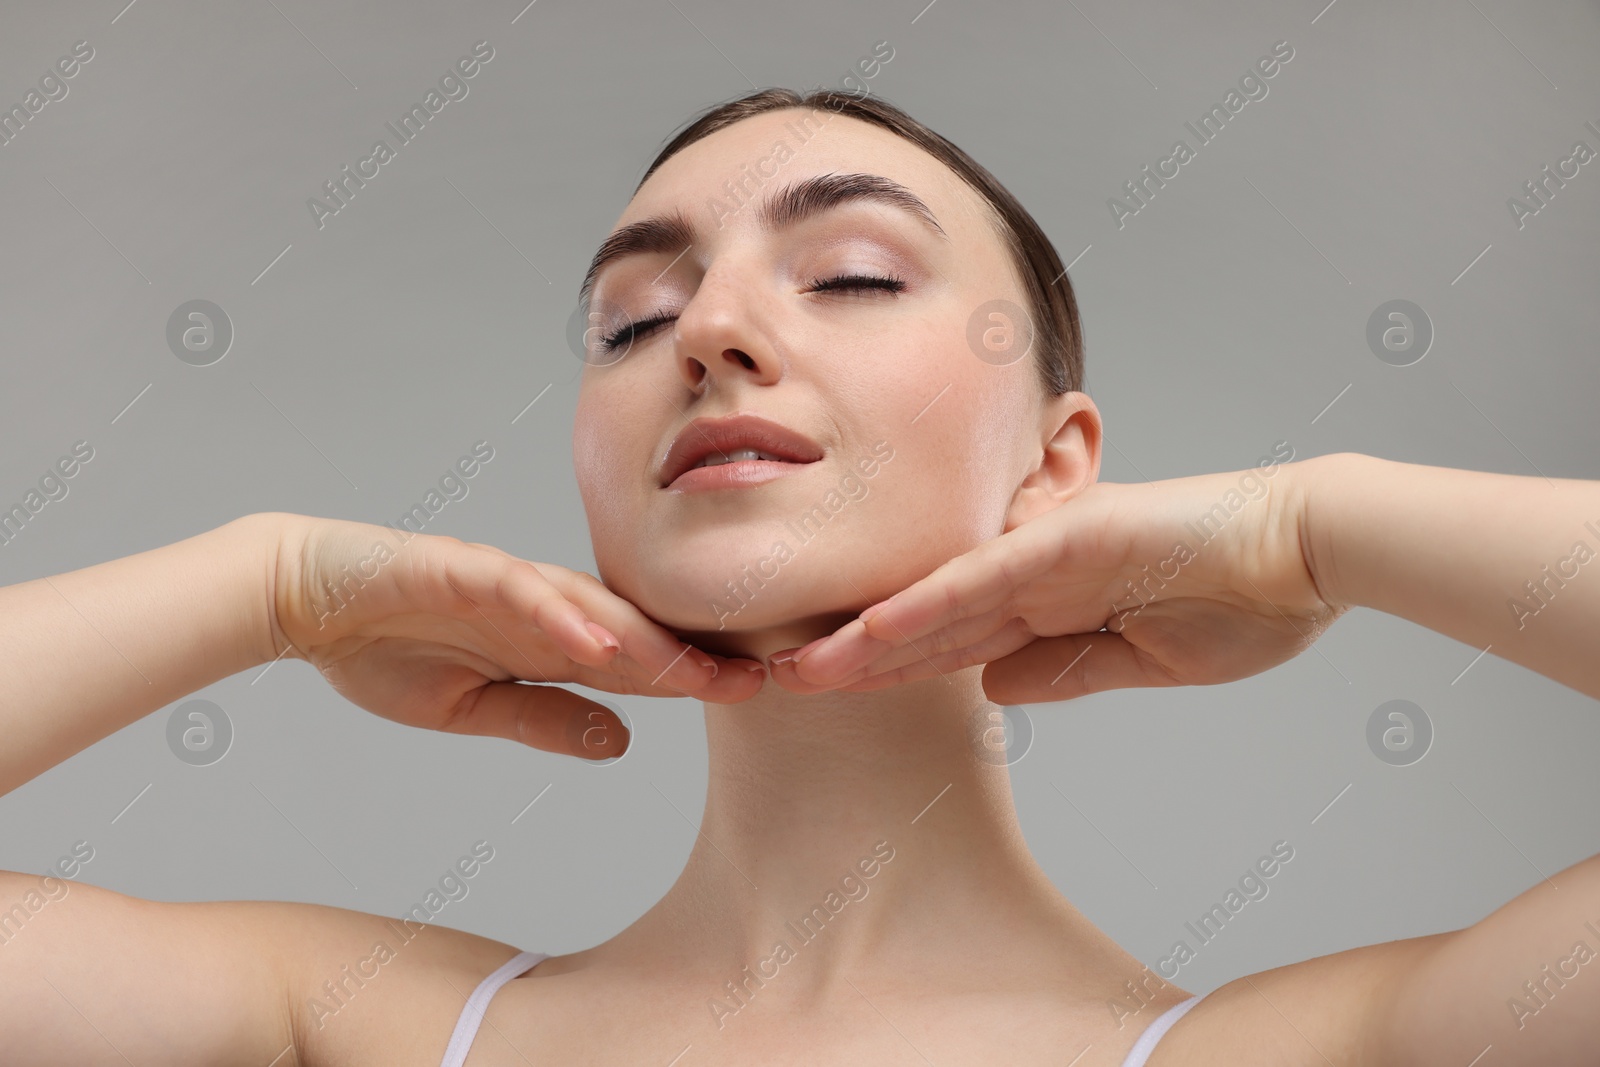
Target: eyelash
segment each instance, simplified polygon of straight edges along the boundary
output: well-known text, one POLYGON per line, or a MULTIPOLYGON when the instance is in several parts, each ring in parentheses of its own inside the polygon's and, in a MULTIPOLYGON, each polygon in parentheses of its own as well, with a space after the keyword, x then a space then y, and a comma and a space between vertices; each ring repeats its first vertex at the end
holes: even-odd
MULTIPOLYGON (((876 275, 853 273, 823 279, 819 278, 811 280, 809 292, 881 290, 897 294, 903 291, 906 284, 903 279, 893 275, 876 275)), ((627 324, 598 342, 601 351, 610 351, 647 333, 654 328, 671 320, 672 316, 667 310, 661 310, 646 318, 627 324)))

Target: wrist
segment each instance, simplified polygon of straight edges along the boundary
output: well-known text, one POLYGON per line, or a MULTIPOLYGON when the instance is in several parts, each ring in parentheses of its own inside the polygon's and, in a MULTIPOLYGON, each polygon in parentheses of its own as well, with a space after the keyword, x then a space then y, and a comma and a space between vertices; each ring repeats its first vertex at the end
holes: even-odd
MULTIPOLYGON (((291 516, 276 512, 260 512, 242 516, 218 527, 214 532, 230 561, 233 584, 238 593, 240 631, 237 636, 238 649, 236 657, 244 669, 275 661, 290 645, 278 623, 276 607, 276 579, 280 554, 291 516)), ((298 653, 291 649, 287 655, 294 657, 298 653)))
POLYGON ((1386 462, 1376 457, 1356 452, 1341 452, 1314 457, 1297 464, 1295 485, 1300 496, 1300 535, 1302 554, 1321 598, 1340 614, 1361 603, 1358 576, 1340 567, 1347 558, 1343 551, 1352 523, 1371 522, 1370 512, 1358 505, 1354 489, 1372 478, 1372 465, 1386 462))

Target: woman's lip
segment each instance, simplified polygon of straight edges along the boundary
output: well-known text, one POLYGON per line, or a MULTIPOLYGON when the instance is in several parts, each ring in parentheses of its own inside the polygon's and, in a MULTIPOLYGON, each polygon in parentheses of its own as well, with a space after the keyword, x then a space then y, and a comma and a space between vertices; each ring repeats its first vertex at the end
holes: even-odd
POLYGON ((787 461, 748 459, 693 468, 680 475, 665 488, 672 491, 691 492, 751 487, 769 482, 809 465, 814 461, 804 463, 787 461))

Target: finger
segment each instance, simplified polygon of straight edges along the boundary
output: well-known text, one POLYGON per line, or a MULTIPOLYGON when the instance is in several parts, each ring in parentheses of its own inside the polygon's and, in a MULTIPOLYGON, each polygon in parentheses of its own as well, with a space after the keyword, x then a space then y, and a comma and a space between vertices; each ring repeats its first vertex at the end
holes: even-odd
MULTIPOLYGON (((633 691, 656 695, 688 695, 718 703, 736 703, 750 698, 764 685, 765 669, 759 662, 713 657, 678 640, 592 575, 562 567, 523 560, 488 546, 462 543, 453 538, 435 538, 427 545, 431 551, 443 551, 446 582, 515 647, 515 639, 487 616, 483 608, 498 608, 532 625, 576 665, 604 666, 625 649, 632 660, 633 691)), ((425 559, 424 570, 434 561, 425 559)))
POLYGON ((827 641, 793 660, 792 676, 817 685, 829 686, 841 679, 864 669, 870 674, 926 659, 933 659, 947 652, 983 641, 1008 624, 1002 609, 997 608, 973 617, 959 620, 900 646, 892 646, 885 642, 877 642, 872 646, 878 653, 869 660, 846 671, 839 671, 838 654, 833 652, 831 659, 817 663, 816 654, 827 645, 827 641))
POLYGON ((638 610, 627 604, 627 611, 612 612, 604 608, 592 609, 603 624, 620 638, 628 663, 617 669, 628 670, 645 691, 667 689, 671 695, 689 695, 707 702, 729 704, 747 700, 763 687, 767 669, 759 662, 741 658, 733 659, 713 655, 687 644, 640 614, 637 620, 628 617, 638 610))
POLYGON ((637 682, 653 688, 667 687, 673 696, 686 694, 714 703, 736 703, 751 698, 764 684, 766 673, 764 665, 752 659, 717 657, 680 640, 591 575, 544 565, 540 568, 582 612, 617 637, 627 657, 634 662, 630 669, 637 682))
POLYGON ((1174 686, 1180 684, 1145 652, 1117 633, 1099 632, 1038 639, 1011 654, 990 662, 984 671, 983 684, 986 695, 995 703, 1012 704, 1073 699, 1091 693, 1122 688, 1174 686))
POLYGON ((923 654, 917 645, 895 650, 869 667, 831 684, 817 685, 799 680, 789 668, 774 668, 773 678, 779 685, 797 692, 812 693, 835 689, 849 691, 870 691, 936 676, 945 677, 956 672, 1005 656, 1036 638, 1021 620, 1014 619, 1000 629, 972 642, 932 654, 923 654))
POLYGON ((804 657, 818 657, 811 677, 841 677, 866 665, 887 648, 900 647, 954 622, 1003 607, 1020 584, 1048 570, 1060 556, 1062 539, 1059 523, 1046 516, 1023 524, 951 560, 887 600, 871 606, 804 657))
MULTIPOLYGON (((534 565, 483 545, 456 543, 451 539, 440 539, 445 581, 483 617, 499 629, 486 612, 503 612, 528 623, 550 639, 562 653, 579 663, 600 664, 614 657, 622 644, 602 626, 594 626, 582 608, 568 600, 534 565)), ((502 631, 508 642, 512 638, 502 631)))
POLYGON ((621 755, 628 746, 630 734, 617 715, 604 706, 559 687, 515 682, 490 682, 466 694, 443 730, 452 733, 506 738, 541 750, 588 759, 603 759, 621 755))
MULTIPOLYGON (((612 693, 671 698, 690 696, 716 703, 736 703, 748 697, 733 690, 725 681, 722 673, 708 688, 712 695, 692 694, 660 683, 652 684, 651 680, 658 672, 648 670, 623 653, 607 664, 597 667, 575 666, 571 682, 587 687, 612 693)), ((758 686, 764 682, 764 675, 756 680, 758 686)))
POLYGON ((645 615, 637 606, 619 596, 597 578, 585 572, 541 564, 541 571, 549 575, 562 593, 620 641, 624 652, 639 666, 650 672, 649 685, 663 684, 684 692, 702 689, 721 673, 721 665, 708 654, 681 641, 645 615))

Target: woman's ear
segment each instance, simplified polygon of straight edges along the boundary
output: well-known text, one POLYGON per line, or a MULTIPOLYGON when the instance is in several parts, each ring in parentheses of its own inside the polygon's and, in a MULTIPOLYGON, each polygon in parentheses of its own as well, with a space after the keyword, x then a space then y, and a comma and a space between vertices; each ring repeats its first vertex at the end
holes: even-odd
POLYGON ((1003 533, 1059 506, 1095 482, 1099 471, 1103 438, 1102 422, 1097 407, 1087 394, 1074 391, 1047 399, 1041 406, 1040 430, 1042 437, 1042 452, 1038 462, 1019 485, 1007 514, 1003 533))

